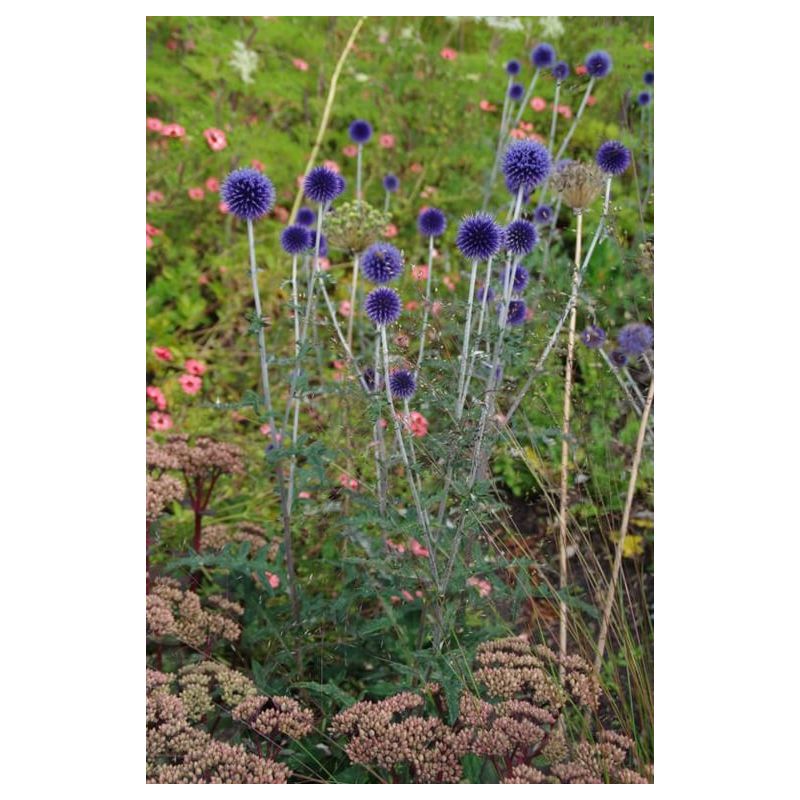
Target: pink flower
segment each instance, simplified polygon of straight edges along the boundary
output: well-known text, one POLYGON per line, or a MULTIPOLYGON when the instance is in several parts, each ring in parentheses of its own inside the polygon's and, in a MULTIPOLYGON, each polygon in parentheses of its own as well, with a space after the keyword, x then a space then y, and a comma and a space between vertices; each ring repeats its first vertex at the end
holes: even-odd
POLYGON ((260 160, 256 159, 251 159, 251 167, 260 172, 264 172, 266 166, 260 160))
POLYGON ((427 186, 421 191, 420 196, 427 199, 433 196, 437 191, 436 187, 431 186, 427 186))
POLYGON ((180 125, 176 123, 171 123, 164 126, 161 130, 162 135, 169 138, 183 138, 185 135, 185 129, 180 125))
POLYGON ((384 236, 387 238, 393 238, 397 235, 398 231, 397 227, 393 223, 389 223, 384 230, 384 236))
POLYGON ((433 302, 431 308, 431 312, 433 316, 438 316, 441 311, 443 307, 443 303, 437 300, 433 302))
POLYGON ((299 58, 293 58, 292 61, 293 66, 300 71, 306 72, 309 69, 309 65, 303 60, 299 58))
POLYGON ((189 395, 193 395, 198 393, 202 387, 202 379, 193 375, 185 374, 180 376, 179 381, 184 392, 189 395))
POLYGON ((162 235, 163 231, 149 223, 146 223, 146 233, 150 236, 157 236, 162 235))
POLYGON ((386 149, 390 149, 395 147, 395 139, 394 135, 388 134, 381 134, 379 138, 379 143, 381 147, 386 149))
POLYGON ((541 143, 545 143, 544 137, 537 133, 530 133, 527 137, 528 140, 536 141, 541 143))
POLYGON ((420 412, 412 411, 410 415, 410 429, 413 436, 420 438, 428 434, 428 421, 420 412))
POLYGON ((530 102, 530 106, 534 111, 539 112, 545 110, 547 107, 547 102, 542 98, 538 96, 534 96, 530 102))
POLYGON ((267 579, 269 586, 273 589, 279 588, 280 584, 280 578, 275 574, 265 570, 264 574, 267 579))
POLYGON ((423 166, 419 162, 415 162, 410 165, 409 169, 411 173, 418 174, 423 171, 423 166))
POLYGON ((587 99, 587 105, 589 106, 593 106, 596 104, 597 100, 595 96, 594 95, 590 95, 587 99))
POLYGON ((429 270, 428 265, 417 265, 412 267, 412 276, 414 280, 419 281, 423 281, 427 280, 429 270))
POLYGON ((416 539, 412 539, 410 543, 409 548, 411 552, 414 556, 422 557, 426 557, 429 555, 429 551, 419 543, 416 539))
POLYGON ((497 106, 491 103, 487 99, 482 99, 479 103, 479 108, 484 111, 488 112, 497 111, 497 106))
POLYGON ((338 370, 343 370, 346 366, 346 362, 342 360, 336 359, 333 362, 333 364, 334 368, 338 370))
POLYGON ((529 122, 524 121, 520 121, 519 127, 523 129, 524 131, 529 132, 533 131, 533 124, 529 122))
POLYGON ((387 547, 390 549, 402 555, 405 551, 405 546, 401 543, 396 543, 391 540, 387 540, 387 547))
POLYGON ((150 203, 157 204, 163 202, 164 196, 162 192, 154 190, 147 194, 147 202, 150 203))
POLYGON ((455 60, 459 54, 454 49, 445 47, 440 51, 440 55, 443 59, 448 60, 455 60))
POLYGON ((532 320, 534 315, 533 311, 529 306, 526 310, 525 317, 525 321, 530 321, 532 320))
POLYGON ((164 126, 163 122, 157 118, 150 118, 148 117, 146 121, 146 126, 148 130, 156 132, 161 132, 164 126))
POLYGON ((201 376, 205 373, 207 368, 204 363, 193 359, 187 359, 184 366, 186 370, 190 375, 201 376))
POLYGON ((401 594, 407 601, 412 602, 414 601, 414 597, 409 591, 405 589, 401 591, 401 594))
POLYGON ((642 46, 647 50, 653 51, 653 43, 649 41, 645 41, 642 46))
POLYGON ((159 411, 153 411, 150 415, 150 425, 154 430, 163 431, 167 430, 173 427, 173 422, 170 415, 159 411))
POLYGON ((218 209, 222 214, 226 214, 229 212, 229 208, 226 202, 220 202, 218 205, 218 209))
POLYGON ((207 285, 210 281, 210 280, 209 276, 204 273, 199 276, 197 280, 198 280, 198 284, 203 285, 207 285))
POLYGON ((288 220, 290 215, 288 210, 282 206, 275 206, 273 213, 276 219, 282 223, 286 223, 288 220))
POLYGON ((192 200, 199 201, 204 198, 204 190, 200 187, 193 187, 188 190, 188 195, 192 200))
POLYGON ((163 411, 166 409, 167 405, 166 399, 161 389, 154 386, 148 386, 146 390, 146 395, 153 400, 158 410, 163 411))
POLYGON ((401 599, 400 597, 396 595, 392 595, 391 597, 390 595, 390 601, 395 605, 399 603, 401 599))
POLYGON ((480 596, 482 597, 486 597, 492 592, 492 585, 487 581, 474 576, 472 576, 466 581, 467 585, 477 588, 480 596))
POLYGON ((414 593, 417 598, 419 598, 423 597, 423 592, 420 590, 416 590, 415 593, 414 593))
POLYGON ((209 128, 204 131, 203 134, 209 147, 213 151, 221 151, 227 147, 227 140, 224 131, 214 128, 209 128))
POLYGON ((205 182, 206 189, 210 192, 219 192, 220 188, 219 180, 214 177, 209 177, 205 182))
POLYGON ((379 419, 379 424, 382 429, 386 429, 388 427, 388 423, 386 419, 382 418, 379 419))
POLYGON ((326 160, 323 162, 323 166, 337 173, 341 172, 340 165, 339 167, 338 163, 332 160, 326 160))
POLYGON ((153 351, 154 355, 160 360, 165 361, 172 361, 174 357, 170 349, 166 347, 154 346, 153 351))
POLYGON ((450 276, 444 276, 443 281, 444 285, 451 291, 455 291, 455 284, 453 280, 450 276))
POLYGON ((358 481, 345 473, 340 473, 338 480, 341 486, 353 490, 357 490, 359 486, 358 481))
POLYGON ((587 74, 587 69, 585 65, 582 64, 575 67, 575 71, 577 75, 582 75, 587 74))
POLYGON ((149 236, 151 235, 146 235, 146 248, 149 249, 153 246, 153 239, 149 236))
POLYGON ((356 145, 351 144, 344 147, 342 153, 347 157, 352 158, 357 156, 358 149, 356 145))
POLYGON ((406 310, 411 312, 416 311, 419 307, 419 302, 412 300, 406 302, 405 307, 406 310))
POLYGON ((320 257, 318 264, 320 270, 324 271, 328 271, 331 265, 329 258, 325 257, 320 257))
POLYGON ((341 316, 346 317, 350 316, 352 312, 352 307, 350 302, 346 300, 342 300, 339 305, 339 312, 341 316))
POLYGON ((558 113, 562 115, 566 119, 570 119, 572 116, 572 112, 569 106, 565 105, 559 105, 557 108, 558 113))
POLYGON ((302 491, 298 493, 298 498, 301 499, 309 499, 311 498, 311 494, 307 491, 302 491))
POLYGON ((394 342, 399 348, 404 349, 408 347, 410 343, 410 338, 406 333, 400 332, 394 338, 394 342))
POLYGON ((526 133, 522 130, 518 128, 515 128, 510 131, 509 135, 515 139, 526 139, 526 133))

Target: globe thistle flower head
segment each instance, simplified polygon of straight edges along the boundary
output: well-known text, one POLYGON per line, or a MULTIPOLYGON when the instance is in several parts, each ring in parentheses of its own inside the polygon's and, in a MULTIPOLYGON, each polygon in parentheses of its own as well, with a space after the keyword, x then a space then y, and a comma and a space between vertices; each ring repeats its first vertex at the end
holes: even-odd
POLYGON ((647 85, 654 85, 654 71, 646 71, 643 76, 643 82, 647 85))
POLYGON ((624 146, 620 141, 610 140, 603 143, 598 149, 596 156, 596 163, 605 173, 613 175, 619 175, 626 171, 631 162, 631 154, 628 148, 624 146))
POLYGON ((601 78, 606 76, 611 71, 612 65, 612 60, 609 54, 604 51, 594 51, 587 56, 584 64, 589 75, 595 78, 601 78))
POLYGON ((506 150, 503 161, 503 170, 506 180, 506 184, 512 193, 516 193, 520 188, 530 191, 542 183, 550 172, 551 162, 547 147, 537 142, 526 140, 513 142, 506 150))
POLYGON ((523 98, 525 90, 523 85, 518 83, 513 83, 510 87, 508 91, 509 98, 513 101, 518 102, 523 98))
POLYGON ((515 59, 512 59, 507 62, 505 66, 505 70, 507 74, 513 76, 519 74, 521 69, 521 65, 519 61, 515 59))
POLYGON ((513 326, 518 326, 524 323, 527 312, 527 308, 523 300, 511 300, 508 305, 506 321, 506 325, 513 326))
POLYGON ((538 234, 534 225, 528 221, 520 219, 512 222, 505 229, 504 245, 506 250, 515 255, 524 255, 532 251, 538 241, 538 234))
POLYGON ((362 267, 365 277, 371 282, 377 284, 385 284, 395 279, 402 273, 403 267, 402 255, 398 249, 389 243, 377 243, 370 246, 364 253, 362 257, 362 267))
POLYGON ((578 162, 571 162, 556 172, 552 181, 553 188, 561 195, 564 202, 576 212, 580 212, 589 207, 602 191, 604 184, 603 174, 595 164, 586 164, 578 162))
POLYGON ((652 97, 650 93, 646 91, 644 91, 638 94, 637 101, 638 106, 646 106, 650 104, 652 97))
POLYGON ((642 323, 629 323, 620 330, 617 336, 617 342, 620 350, 627 355, 639 355, 652 348, 654 340, 653 330, 649 325, 642 323))
POLYGON ((412 373, 407 370, 400 369, 391 373, 389 377, 389 384, 392 396, 398 398, 406 400, 411 398, 416 393, 416 382, 412 373))
POLYGON ((617 367, 622 367, 626 365, 628 360, 626 354, 620 350, 616 349, 611 352, 609 357, 612 363, 617 367))
POLYGON ((399 187, 399 180, 396 175, 390 173, 385 176, 383 180, 383 184, 384 188, 387 192, 393 193, 397 191, 399 187))
POLYGON ((426 237, 436 237, 440 236, 444 233, 446 226, 446 218, 443 212, 437 208, 430 207, 422 211, 418 217, 418 229, 421 234, 426 237))
POLYGON ((313 237, 308 228, 302 225, 297 224, 286 227, 281 234, 280 241, 282 249, 287 253, 291 255, 295 255, 309 249, 313 241, 313 237))
POLYGON ((370 292, 366 298, 364 308, 371 321, 377 326, 386 326, 393 323, 399 318, 401 311, 401 299, 395 290, 385 287, 379 287, 370 292))
POLYGON ((456 246, 466 258, 478 261, 486 260, 498 252, 502 244, 502 230, 491 215, 480 212, 464 218, 459 228, 456 238, 456 246))
POLYGON ((484 295, 485 293, 487 303, 491 303, 494 299, 495 293, 491 286, 483 286, 478 288, 476 296, 479 303, 484 303, 484 295))
POLYGON ((371 367, 366 367, 362 373, 362 377, 365 384, 369 391, 374 391, 376 387, 375 374, 375 370, 371 367))
POLYGON ((306 227, 313 227, 316 221, 316 213, 311 209, 304 206, 299 209, 296 219, 297 223, 306 227))
POLYGON ((358 144, 364 144, 368 142, 372 136, 372 126, 366 120, 356 119, 349 125, 349 135, 352 141, 358 144))
POLYGON ((241 219, 253 220, 263 216, 271 210, 274 204, 276 196, 275 189, 270 179, 257 170, 250 168, 243 168, 230 173, 221 187, 221 196, 232 214, 241 219))
POLYGON ((581 334, 581 341, 588 349, 598 349, 603 345, 606 339, 606 332, 598 326, 591 325, 587 327, 581 334))
POLYGON ((538 205, 534 212, 534 220, 536 224, 543 225, 548 223, 552 220, 553 210, 551 206, 547 205, 538 205))
POLYGON ((564 61, 558 61, 553 67, 551 71, 554 78, 559 82, 564 80, 569 76, 570 72, 568 64, 564 61))
POLYGON ((341 194, 344 189, 344 180, 339 174, 324 166, 316 166, 304 178, 304 191, 306 196, 313 201, 322 204, 329 203, 341 194))
POLYGON ((531 62, 536 69, 549 68, 554 64, 556 59, 556 54, 555 49, 549 44, 543 43, 536 46, 531 53, 531 62))
MULTIPOLYGON (((513 270, 512 287, 512 291, 516 294, 522 293, 529 281, 529 271, 524 267, 519 265, 513 270)), ((506 269, 504 275, 504 285, 508 277, 509 269, 506 269)))

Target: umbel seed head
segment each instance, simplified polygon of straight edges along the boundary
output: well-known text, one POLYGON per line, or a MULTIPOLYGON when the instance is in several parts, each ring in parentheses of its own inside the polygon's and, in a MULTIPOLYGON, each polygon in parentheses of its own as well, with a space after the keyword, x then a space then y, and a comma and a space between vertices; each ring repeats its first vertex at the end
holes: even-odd
POLYGON ((396 370, 389 375, 389 383, 392 396, 402 399, 410 399, 416 391, 416 384, 413 374, 407 370, 396 370))
POLYGON ((402 255, 398 249, 389 243, 377 243, 370 246, 364 253, 362 257, 362 267, 365 277, 374 284, 385 284, 395 279, 401 275, 403 268, 403 262, 402 255))
POLYGON ((572 161, 555 172, 552 181, 553 187, 561 196, 564 202, 576 212, 580 212, 589 207, 602 191, 604 184, 603 174, 595 164, 588 164, 572 161))
POLYGON ((358 119, 352 122, 349 127, 349 134, 352 141, 358 144, 364 144, 369 141, 372 135, 372 126, 366 120, 358 119))
POLYGON ((296 255, 310 248, 312 244, 312 236, 308 228, 302 225, 296 224, 285 228, 281 234, 280 240, 282 249, 287 253, 291 255, 296 255))
POLYGON ((344 189, 344 179, 334 171, 324 166, 316 166, 306 176, 304 180, 304 191, 306 196, 313 201, 322 204, 329 203, 341 194, 344 189))
POLYGON ((469 259, 482 261, 491 257, 499 251, 503 239, 502 230, 491 215, 482 212, 466 217, 462 222, 459 228, 456 239, 456 245, 463 255, 469 259))
POLYGON ((225 180, 221 188, 221 196, 232 214, 241 219, 253 220, 263 216, 271 210, 274 204, 276 196, 275 189, 270 179, 257 170, 250 168, 244 168, 230 173, 225 180))
POLYGON ((531 191, 543 182, 549 173, 551 164, 548 148, 539 143, 528 140, 513 142, 506 150, 503 161, 503 171, 509 191, 516 193, 521 187, 525 191, 531 191))
POLYGON ((379 287, 368 294, 365 301, 365 311, 372 322, 379 326, 386 326, 393 323, 399 318, 401 310, 401 303, 400 298, 396 291, 386 287, 379 287))
POLYGON ((447 222, 444 214, 439 208, 430 207, 421 211, 418 217, 418 229, 421 234, 426 237, 437 237, 442 235, 445 231, 447 222))
POLYGON ((334 210, 327 215, 325 220, 326 226, 332 246, 348 252, 355 253, 363 250, 380 238, 390 219, 388 215, 363 201, 357 202, 344 202, 337 204, 334 210))
POLYGON ((611 140, 602 144, 598 149, 596 156, 596 163, 605 173, 613 175, 619 175, 626 171, 631 162, 631 154, 628 148, 618 141, 611 140))

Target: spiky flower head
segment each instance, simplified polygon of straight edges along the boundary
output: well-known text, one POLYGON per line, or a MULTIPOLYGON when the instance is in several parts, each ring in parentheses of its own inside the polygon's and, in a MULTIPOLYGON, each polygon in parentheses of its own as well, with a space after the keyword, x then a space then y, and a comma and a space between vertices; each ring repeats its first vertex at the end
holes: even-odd
POLYGON ((604 51, 595 51, 587 55, 584 64, 589 75, 595 78, 600 78, 604 77, 611 71, 612 65, 612 60, 609 54, 604 51))
POLYGON ((442 235, 446 228, 447 221, 443 212, 439 208, 429 207, 420 212, 417 223, 419 232, 426 237, 437 237, 442 235))
POLYGON ((483 303, 484 299, 484 293, 486 296, 486 302, 490 303, 494 300, 495 294, 494 289, 490 286, 483 286, 478 288, 477 293, 477 301, 483 303))
MULTIPOLYGON (((517 294, 521 293, 525 288, 529 281, 529 273, 527 269, 521 265, 517 265, 513 270, 512 285, 512 291, 517 294)), ((504 273, 504 285, 508 279, 509 273, 509 269, 507 268, 504 273)))
POLYGON ((612 140, 603 143, 598 149, 596 156, 596 163, 605 173, 613 175, 619 175, 626 171, 631 162, 631 154, 628 148, 618 141, 612 140))
POLYGON ((643 82, 647 85, 654 85, 654 71, 646 71, 643 76, 643 82))
POLYGON ((610 354, 610 359, 613 364, 618 367, 622 367, 626 365, 628 360, 626 354, 622 351, 618 349, 614 349, 610 354))
POLYGON ((593 325, 588 327, 581 333, 581 340, 585 346, 591 349, 598 349, 603 345, 606 339, 606 332, 598 326, 593 325))
POLYGON ((330 203, 344 191, 344 179, 336 172, 324 166, 316 166, 304 178, 304 192, 308 198, 320 204, 330 203))
POLYGON ((288 254, 295 255, 309 249, 311 247, 313 239, 309 229, 303 225, 295 224, 285 228, 281 234, 280 240, 282 249, 288 254))
POLYGON ((402 273, 403 267, 402 255, 398 249, 389 243, 377 243, 372 245, 363 253, 362 260, 363 273, 368 280, 376 284, 385 284, 395 279, 402 273))
MULTIPOLYGON (((329 250, 327 237, 322 233, 320 234, 319 251, 319 257, 327 257, 329 250)), ((316 236, 314 236, 312 240, 312 245, 315 246, 316 242, 316 236)))
POLYGON ((369 318, 375 325, 386 326, 394 322, 399 318, 401 311, 401 299, 395 290, 385 287, 379 287, 370 292, 366 298, 364 308, 369 318))
POLYGON ((637 101, 638 106, 646 106, 650 104, 652 97, 650 93, 646 91, 644 91, 638 94, 637 101))
POLYGON ((516 193, 521 187, 525 191, 530 191, 543 182, 550 171, 551 163, 547 147, 537 142, 526 140, 513 142, 506 150, 503 161, 503 170, 506 180, 506 184, 512 193, 516 193))
POLYGON ((299 209, 296 219, 297 223, 306 227, 311 227, 315 224, 316 218, 315 212, 311 209, 304 206, 299 209))
POLYGON ((570 69, 568 65, 565 61, 558 61, 553 67, 551 71, 554 78, 559 82, 564 80, 570 75, 570 69))
POLYGON ((652 348, 654 337, 653 330, 648 324, 635 322, 626 325, 618 332, 617 339, 619 349, 627 355, 639 355, 652 348))
POLYGON ((552 183, 555 190, 561 194, 564 202, 576 212, 580 212, 589 207, 603 189, 604 183, 603 174, 595 164, 586 164, 578 162, 570 162, 557 171, 553 177, 552 183))
POLYGON ((508 75, 518 75, 521 69, 521 65, 518 60, 512 59, 507 62, 505 66, 505 70, 508 75))
POLYGON ((555 63, 556 57, 556 50, 549 44, 545 43, 541 43, 534 48, 531 53, 531 61, 534 67, 538 69, 547 68, 551 67, 555 63))
POLYGON ((525 90, 523 85, 519 83, 515 83, 510 86, 508 91, 508 95, 511 100, 515 102, 519 102, 523 98, 525 90))
POLYGON ((241 219, 253 220, 263 216, 271 210, 274 204, 276 196, 275 189, 270 179, 257 170, 250 168, 243 168, 230 173, 225 180, 221 188, 221 196, 232 214, 241 219))
POLYGON ((352 141, 358 144, 364 144, 369 141, 372 135, 372 126, 366 120, 356 119, 349 125, 349 135, 352 141))
POLYGON ((552 207, 548 205, 538 205, 534 212, 534 219, 535 223, 541 225, 549 223, 552 219, 553 213, 552 207))
POLYGON ((399 180, 396 175, 390 173, 385 176, 383 180, 383 184, 384 188, 387 192, 393 193, 397 191, 399 187, 399 180))
POLYGON ((527 308, 524 301, 518 299, 509 301, 506 320, 506 324, 510 326, 518 326, 524 323, 527 312, 527 308))
POLYGON ((480 212, 464 218, 459 227, 456 239, 456 245, 464 256, 473 260, 486 260, 499 251, 502 243, 502 230, 491 215, 480 212))
POLYGON ((511 253, 517 255, 524 255, 532 251, 538 241, 538 234, 534 225, 526 220, 519 219, 510 223, 505 230, 505 249, 511 253))
POLYGON ((407 370, 400 369, 392 372, 389 377, 389 385, 391 390, 392 396, 402 399, 410 399, 416 391, 416 382, 412 373, 407 370))
POLYGON ((379 210, 362 200, 358 202, 345 202, 338 204, 335 208, 326 218, 326 228, 332 245, 337 248, 352 253, 359 252, 378 240, 381 236, 390 218, 385 212, 379 210))

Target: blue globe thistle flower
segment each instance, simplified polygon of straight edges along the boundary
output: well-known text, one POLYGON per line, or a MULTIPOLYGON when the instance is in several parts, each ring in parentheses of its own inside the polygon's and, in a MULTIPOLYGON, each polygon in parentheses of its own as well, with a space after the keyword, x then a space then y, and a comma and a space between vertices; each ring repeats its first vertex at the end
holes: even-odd
POLYGON ((507 313, 506 324, 512 326, 518 326, 524 323, 527 311, 527 308, 525 304, 522 300, 510 300, 507 313))
MULTIPOLYGON (((319 257, 326 257, 329 251, 327 237, 321 233, 320 236, 319 257)), ((316 234, 312 235, 311 244, 312 248, 315 247, 316 239, 316 234)))
POLYGON ((524 85, 517 83, 513 83, 510 87, 508 91, 509 98, 513 101, 518 102, 523 98, 525 91, 524 85))
POLYGON ((394 322, 399 318, 401 311, 401 299, 395 290, 385 287, 379 287, 369 293, 366 298, 364 308, 371 321, 377 325, 386 326, 394 322))
POLYGON ((638 94, 637 101, 638 105, 642 106, 646 106, 650 104, 652 98, 650 92, 644 91, 638 94))
POLYGON ((547 147, 537 142, 526 140, 513 142, 506 150, 503 162, 503 171, 506 179, 506 183, 512 193, 516 193, 521 187, 525 190, 530 191, 543 182, 549 173, 551 165, 549 153, 547 147))
POLYGON ((598 349, 603 345, 606 339, 606 332, 598 326, 589 326, 581 333, 581 340, 585 346, 591 349, 598 349))
POLYGON ((365 277, 374 284, 385 284, 395 279, 402 273, 403 267, 402 255, 398 249, 389 243, 376 243, 367 248, 362 257, 362 267, 365 277))
POLYGON ((552 219, 553 213, 552 207, 548 205, 538 205, 534 212, 534 220, 537 224, 542 225, 549 223, 552 219))
POLYGON ((369 141, 372 136, 372 126, 366 120, 357 119, 352 122, 349 127, 349 135, 352 141, 358 144, 364 144, 369 141))
POLYGON ((316 215, 312 209, 304 206, 299 209, 296 219, 297 223, 306 227, 313 227, 316 221, 316 215))
POLYGON ((539 69, 551 67, 555 63, 556 57, 556 50, 549 44, 543 43, 536 46, 531 53, 531 61, 534 67, 539 69))
POLYGON ((330 203, 344 191, 344 180, 338 173, 324 166, 316 166, 304 178, 304 192, 307 197, 320 204, 330 203))
POLYGON ((584 64, 589 75, 596 78, 600 78, 604 77, 611 71, 612 65, 612 60, 609 54, 604 51, 594 51, 586 57, 584 64))
POLYGON ((311 233, 307 227, 297 224, 285 228, 281 234, 280 240, 282 249, 288 254, 295 255, 309 249, 313 240, 311 233))
POLYGON ((569 65, 564 61, 558 61, 553 67, 551 71, 554 78, 558 81, 562 81, 569 77, 570 71, 569 65))
POLYGON ((274 204, 276 197, 275 189, 270 179, 257 170, 250 168, 243 168, 230 173, 225 180, 221 188, 221 196, 232 214, 241 219, 253 220, 263 216, 271 210, 274 204))
POLYGON ((506 73, 510 75, 518 75, 521 69, 521 65, 519 61, 515 59, 507 61, 505 68, 506 73))
POLYGON ((464 218, 459 227, 456 239, 456 245, 464 256, 472 260, 486 260, 498 252, 502 244, 502 230, 491 215, 481 212, 464 218))
POLYGON ((505 249, 511 253, 517 255, 524 255, 532 251, 538 241, 538 234, 534 225, 526 220, 521 219, 512 222, 505 228, 505 249))
POLYGON ((343 194, 346 188, 346 181, 344 177, 339 173, 335 173, 338 189, 338 195, 343 194))
POLYGON ((606 174, 619 175, 626 171, 631 162, 631 154, 628 148, 618 141, 611 140, 602 144, 598 149, 596 156, 596 163, 606 174))
POLYGON ((386 191, 392 193, 396 192, 399 187, 399 180, 396 175, 390 173, 385 176, 383 180, 383 185, 386 191))
POLYGON ((642 323, 629 323, 620 330, 617 336, 618 345, 620 350, 627 355, 639 355, 652 347, 654 339, 653 329, 649 325, 642 323))
POLYGON ((476 297, 477 297, 478 302, 483 303, 484 299, 484 292, 486 295, 486 302, 490 303, 494 300, 495 294, 494 290, 491 286, 485 287, 483 286, 478 288, 476 297))
POLYGON ((643 82, 647 85, 654 85, 654 71, 646 71, 643 76, 643 82))
POLYGON ((444 214, 439 208, 429 207, 422 211, 418 217, 418 230, 424 236, 429 237, 431 236, 436 237, 440 236, 444 233, 447 222, 444 214))
POLYGON ((375 370, 371 367, 366 367, 362 373, 362 377, 365 385, 370 391, 374 391, 376 387, 375 376, 375 370))
POLYGON ((613 364, 618 367, 622 367, 626 365, 628 360, 626 354, 620 350, 613 350, 610 354, 610 359, 613 364))
MULTIPOLYGON (((514 271, 512 282, 512 291, 517 294, 521 293, 525 288, 529 281, 529 272, 525 267, 518 265, 514 271)), ((507 279, 509 270, 507 268, 504 272, 504 286, 507 279)))
POLYGON ((396 370, 389 375, 389 385, 391 390, 392 396, 402 399, 409 399, 416 393, 416 382, 413 375, 409 370, 396 370))

